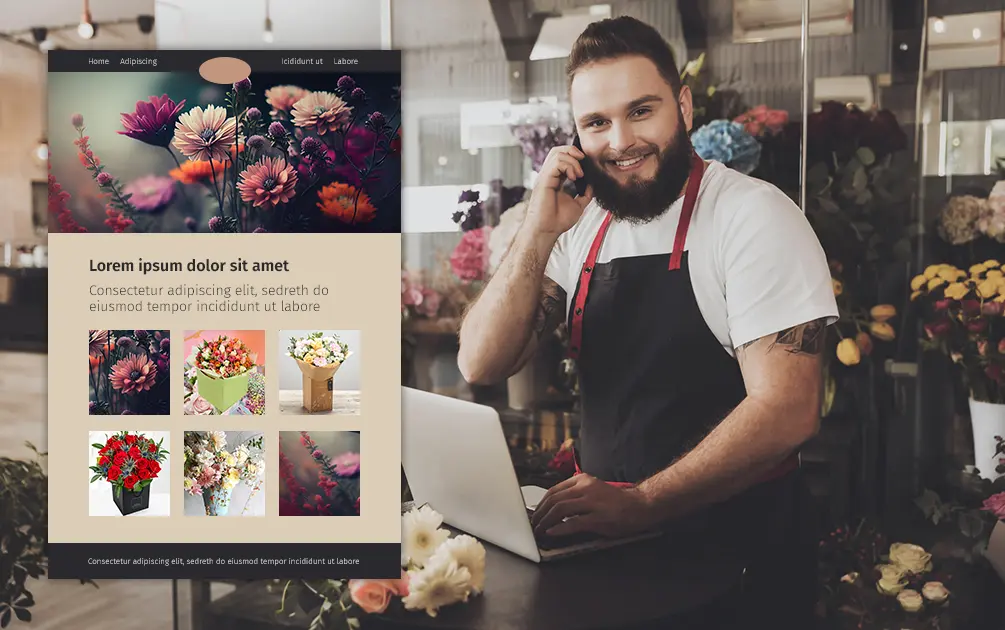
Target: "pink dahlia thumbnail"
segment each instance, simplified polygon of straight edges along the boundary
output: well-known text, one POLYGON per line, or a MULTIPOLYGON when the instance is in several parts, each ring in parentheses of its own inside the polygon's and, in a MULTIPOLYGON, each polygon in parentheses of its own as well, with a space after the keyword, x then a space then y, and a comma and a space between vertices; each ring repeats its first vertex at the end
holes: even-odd
POLYGON ((228 159, 236 141, 236 122, 234 118, 227 118, 227 108, 210 105, 204 110, 198 105, 179 117, 174 134, 174 145, 184 155, 190 159, 200 161, 228 159))
POLYGON ((113 388, 126 395, 134 394, 150 390, 156 382, 157 369, 155 364, 149 360, 145 354, 132 354, 117 362, 111 369, 110 382, 113 388))
POLYGON ((296 195, 295 188, 298 182, 297 176, 293 168, 279 159, 264 157, 257 163, 250 166, 243 172, 237 186, 241 194, 242 201, 253 203, 254 206, 270 209, 281 203, 287 203, 296 195))

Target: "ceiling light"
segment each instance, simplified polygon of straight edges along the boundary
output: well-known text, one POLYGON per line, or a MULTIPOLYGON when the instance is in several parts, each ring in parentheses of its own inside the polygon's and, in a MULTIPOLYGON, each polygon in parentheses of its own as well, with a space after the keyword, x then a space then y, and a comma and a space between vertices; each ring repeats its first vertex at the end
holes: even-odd
POLYGON ((909 47, 907 43, 901 43, 899 47, 901 51, 907 51, 909 47))
POLYGON ((272 28, 272 23, 270 18, 266 18, 264 30, 263 35, 263 39, 266 43, 270 44, 274 42, 274 36, 272 28))
POLYGON ((96 33, 97 28, 93 21, 89 8, 89 0, 84 0, 83 5, 83 9, 80 23, 77 29, 78 35, 84 39, 92 39, 96 33))
POLYGON ((981 38, 982 34, 980 29, 978 28, 974 28, 972 32, 972 35, 974 40, 978 40, 981 38))
POLYGON ((46 162, 49 157, 49 147, 47 141, 43 139, 39 142, 34 151, 34 155, 37 160, 41 162, 46 162))
POLYGON ((439 166, 446 166, 448 162, 448 158, 445 156, 441 156, 438 158, 438 162, 439 166))
POLYGON ((137 25, 142 34, 149 34, 153 31, 154 23, 154 15, 139 15, 137 18, 137 25))
POLYGON ((946 24, 944 20, 940 18, 934 20, 933 25, 933 30, 937 33, 944 33, 946 30, 946 24))

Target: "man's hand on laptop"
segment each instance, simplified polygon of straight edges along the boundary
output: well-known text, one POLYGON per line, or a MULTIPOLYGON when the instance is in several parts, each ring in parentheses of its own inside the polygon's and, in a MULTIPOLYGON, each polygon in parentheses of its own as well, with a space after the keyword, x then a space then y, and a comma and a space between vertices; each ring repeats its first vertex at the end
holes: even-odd
POLYGON ((613 538, 624 537, 646 532, 654 526, 655 512, 641 492, 633 487, 621 487, 613 486, 589 475, 579 474, 550 488, 535 509, 531 520, 535 535, 553 537, 587 532, 613 538))

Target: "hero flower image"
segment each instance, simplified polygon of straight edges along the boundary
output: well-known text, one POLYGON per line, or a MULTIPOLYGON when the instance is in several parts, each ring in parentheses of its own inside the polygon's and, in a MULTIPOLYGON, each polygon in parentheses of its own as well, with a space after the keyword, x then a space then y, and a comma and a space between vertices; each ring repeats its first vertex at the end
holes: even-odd
POLYGON ((89 415, 168 415, 170 411, 170 332, 166 330, 89 330, 89 415))
MULTIPOLYGON (((121 431, 110 435, 91 432, 91 440, 103 440, 91 442, 91 485, 102 480, 112 486, 111 501, 122 516, 151 509, 151 485, 162 477, 166 477, 168 451, 165 445, 166 436, 127 431, 121 431)), ((102 513, 108 505, 107 499, 91 491, 91 514, 102 513)), ((166 506, 160 501, 156 506, 162 513, 166 506)))
POLYGON ((401 123, 400 74, 362 72, 349 75, 314 73, 258 73, 226 87, 208 82, 192 71, 167 73, 53 73, 50 77, 50 232, 138 232, 263 233, 400 232, 401 123))
POLYGON ((264 331, 185 331, 185 349, 187 358, 184 366, 185 380, 184 415, 263 415, 265 408, 265 366, 264 331))

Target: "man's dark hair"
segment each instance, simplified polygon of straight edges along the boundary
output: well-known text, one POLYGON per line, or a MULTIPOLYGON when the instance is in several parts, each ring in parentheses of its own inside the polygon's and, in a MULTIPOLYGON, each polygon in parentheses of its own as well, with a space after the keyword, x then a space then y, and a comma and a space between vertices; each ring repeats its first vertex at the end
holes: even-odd
POLYGON ((584 66, 598 61, 611 60, 626 56, 642 56, 653 62, 662 76, 671 87, 675 96, 679 95, 681 84, 680 74, 673 51, 669 44, 655 28, 635 18, 623 16, 593 22, 582 32, 573 45, 566 67, 567 77, 570 85, 576 72, 584 66))

